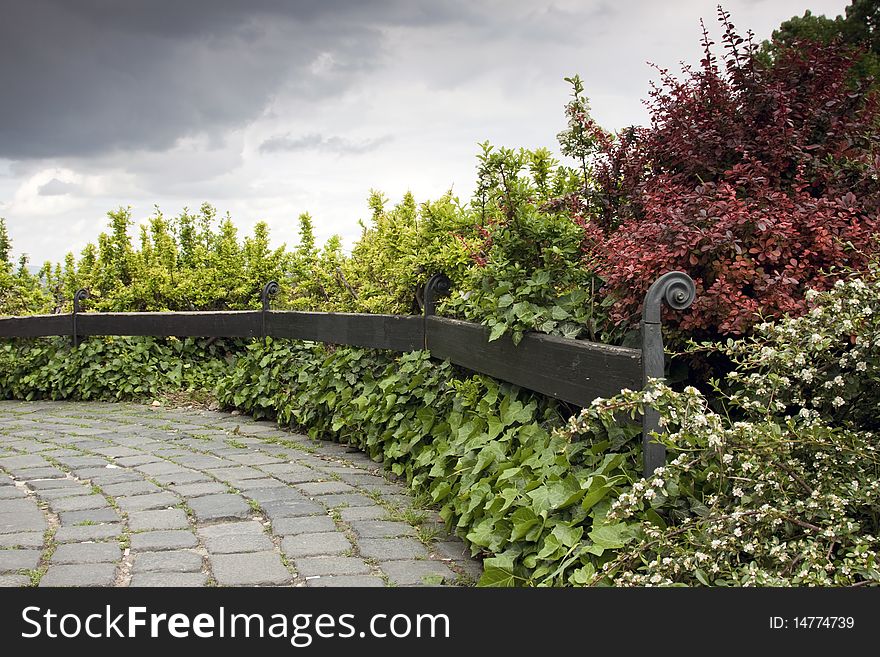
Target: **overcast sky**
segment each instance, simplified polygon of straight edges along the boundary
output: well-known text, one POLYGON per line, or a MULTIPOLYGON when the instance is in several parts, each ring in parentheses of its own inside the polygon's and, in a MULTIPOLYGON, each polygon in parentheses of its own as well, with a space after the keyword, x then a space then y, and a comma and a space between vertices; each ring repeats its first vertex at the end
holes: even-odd
MULTIPOLYGON (((700 0, 386 0, 0 0, 0 216, 6 217, 17 253, 28 252, 33 263, 61 259, 69 249, 78 252, 106 226, 106 211, 129 204, 138 222, 147 218, 157 204, 167 216, 210 201, 247 232, 259 219, 269 222, 275 243, 295 243, 296 216, 307 210, 314 216, 319 239, 338 232, 349 246, 359 233, 358 219, 367 217, 366 194, 374 187, 396 202, 409 189, 419 201, 435 198, 450 188, 465 201, 473 189, 477 143, 558 149, 555 136, 564 126, 563 109, 569 90, 563 78, 578 72, 584 80, 594 116, 605 128, 616 129, 648 120, 642 103, 654 74, 647 61, 677 70, 679 61, 698 62, 701 17, 717 38, 716 2, 700 0)), ((847 0, 729 0, 723 4, 742 33, 750 29, 762 40, 782 21, 807 9, 831 16, 842 13, 847 0)))

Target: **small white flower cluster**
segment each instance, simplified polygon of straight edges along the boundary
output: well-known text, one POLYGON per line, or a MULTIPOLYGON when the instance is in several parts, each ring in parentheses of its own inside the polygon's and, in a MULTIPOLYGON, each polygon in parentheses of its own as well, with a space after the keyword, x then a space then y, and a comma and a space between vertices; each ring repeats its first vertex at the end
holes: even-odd
POLYGON ((753 337, 718 346, 731 357, 738 368, 728 378, 737 391, 730 399, 733 404, 754 416, 783 415, 807 424, 817 422, 823 417, 850 422, 873 421, 874 409, 880 401, 880 395, 874 391, 873 379, 880 373, 880 268, 874 268, 864 276, 838 280, 830 291, 807 290, 806 297, 813 307, 803 316, 758 324, 753 337))

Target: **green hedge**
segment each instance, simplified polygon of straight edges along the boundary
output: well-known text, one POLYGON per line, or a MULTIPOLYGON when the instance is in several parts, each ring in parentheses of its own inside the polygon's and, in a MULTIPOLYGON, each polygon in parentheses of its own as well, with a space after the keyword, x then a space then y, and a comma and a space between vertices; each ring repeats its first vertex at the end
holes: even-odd
POLYGON ((234 353, 241 349, 242 342, 207 339, 186 339, 142 337, 116 337, 84 339, 74 350, 70 338, 59 338, 8 340, 0 341, 0 398, 33 399, 68 399, 101 400, 147 399, 168 391, 186 390, 190 391, 209 390, 229 367, 234 353))

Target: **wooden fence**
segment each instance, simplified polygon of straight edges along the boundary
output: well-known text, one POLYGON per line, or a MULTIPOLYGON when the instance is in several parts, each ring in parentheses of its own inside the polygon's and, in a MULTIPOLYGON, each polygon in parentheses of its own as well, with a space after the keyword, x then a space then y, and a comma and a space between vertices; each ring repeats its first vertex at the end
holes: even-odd
MULTIPOLYGON (((426 349, 437 359, 445 359, 463 367, 580 406, 587 406, 594 398, 616 395, 622 388, 641 389, 649 379, 664 377, 664 353, 660 321, 662 303, 679 310, 689 308, 695 296, 694 282, 683 272, 670 272, 657 279, 647 293, 643 309, 641 350, 527 332, 517 346, 508 336, 489 342, 489 329, 483 325, 435 316, 436 299, 449 291, 450 280, 441 273, 432 277, 425 286, 422 316, 309 312, 270 310, 269 301, 279 288, 274 281, 263 288, 261 311, 102 313, 82 313, 81 302, 89 295, 84 289, 76 292, 72 314, 0 318, 0 338, 71 336, 76 344, 80 337, 96 335, 261 338, 268 337, 305 340, 405 352, 426 349)), ((659 419, 654 409, 647 409, 643 418, 644 469, 647 476, 665 462, 665 449, 650 436, 659 429, 659 419)))

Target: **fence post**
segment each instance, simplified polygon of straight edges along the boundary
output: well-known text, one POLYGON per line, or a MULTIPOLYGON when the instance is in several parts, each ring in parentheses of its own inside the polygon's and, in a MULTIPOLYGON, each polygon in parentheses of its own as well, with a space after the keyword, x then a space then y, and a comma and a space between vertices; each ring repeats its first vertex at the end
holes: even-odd
POLYGON ((270 309, 270 300, 279 292, 279 284, 275 281, 270 281, 264 285, 261 294, 261 337, 265 346, 266 330, 266 315, 270 309))
POLYGON ((423 341, 425 350, 428 350, 427 325, 427 318, 434 315, 436 310, 436 302, 438 297, 447 295, 451 289, 452 283, 451 279, 443 273, 438 273, 431 276, 425 284, 423 299, 424 304, 423 311, 423 341))
POLYGON ((72 339, 74 348, 77 348, 79 343, 77 327, 77 315, 82 313, 81 302, 89 297, 88 289, 82 288, 76 291, 73 297, 72 328, 72 339))
MULTIPOLYGON (((696 290, 693 280, 685 272, 673 271, 663 275, 651 285, 645 297, 641 325, 643 386, 647 386, 650 379, 663 378, 665 357, 661 323, 661 311, 664 300, 672 309, 681 310, 688 308, 694 301, 696 290)), ((663 445, 652 439, 651 434, 660 431, 659 412, 652 407, 646 406, 644 410, 642 429, 644 477, 648 477, 659 467, 665 465, 666 451, 663 445)))

